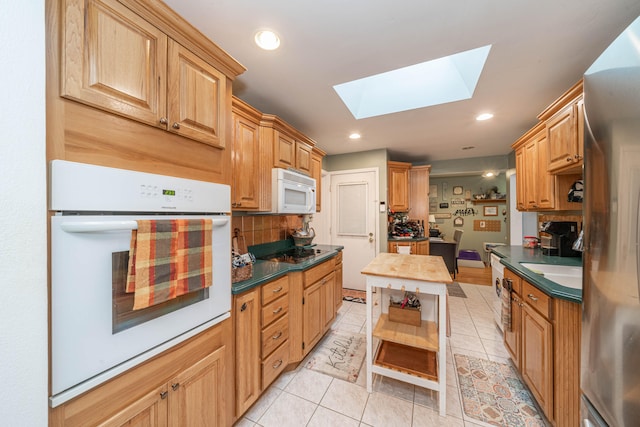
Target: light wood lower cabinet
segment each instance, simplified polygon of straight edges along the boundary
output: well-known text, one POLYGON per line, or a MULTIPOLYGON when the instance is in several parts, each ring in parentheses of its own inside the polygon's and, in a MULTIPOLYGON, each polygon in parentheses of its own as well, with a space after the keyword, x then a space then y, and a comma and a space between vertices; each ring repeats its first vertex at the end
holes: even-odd
POLYGON ((125 373, 50 411, 49 426, 181 426, 185 425, 226 426, 231 425, 233 372, 232 367, 232 320, 226 320, 193 338, 125 373))
POLYGON ((505 269, 504 276, 506 280, 510 280, 513 288, 511 306, 512 325, 511 330, 504 330, 504 343, 514 363, 526 384, 548 419, 557 427, 579 425, 580 393, 579 387, 580 359, 581 310, 580 304, 547 295, 531 283, 523 279, 509 269, 505 269))
POLYGON ((335 259, 335 290, 334 294, 335 302, 335 306, 336 314, 338 309, 342 306, 343 302, 343 264, 342 262, 343 256, 342 252, 339 252, 335 259))
POLYGON ((235 386, 236 414, 243 414, 257 399, 261 392, 260 384, 261 376, 260 339, 261 341, 260 324, 261 309, 260 304, 260 288, 258 287, 234 297, 234 306, 235 364, 235 386))
POLYGON ((429 255, 429 240, 424 240, 422 241, 400 241, 388 242, 388 253, 400 253, 400 248, 405 247, 409 247, 409 254, 429 255))

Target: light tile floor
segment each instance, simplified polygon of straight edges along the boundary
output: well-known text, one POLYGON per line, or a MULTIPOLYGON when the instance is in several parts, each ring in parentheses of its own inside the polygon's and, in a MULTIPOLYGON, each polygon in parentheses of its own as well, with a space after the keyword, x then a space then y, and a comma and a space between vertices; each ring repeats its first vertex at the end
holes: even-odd
MULTIPOLYGON (((468 298, 449 297, 451 333, 447 346, 447 417, 439 417, 437 393, 420 387, 376 375, 374 379, 374 390, 371 394, 366 391, 366 361, 364 362, 357 383, 350 383, 303 367, 305 362, 301 363, 296 370, 282 374, 235 425, 239 427, 268 427, 329 426, 333 427, 350 426, 398 427, 439 426, 474 427, 487 425, 465 416, 462 408, 458 382, 453 363, 453 353, 464 354, 506 363, 509 356, 503 345, 500 330, 496 327, 491 309, 492 287, 462 283, 462 287, 468 298)), ((366 333, 366 305, 344 301, 332 329, 366 333)))

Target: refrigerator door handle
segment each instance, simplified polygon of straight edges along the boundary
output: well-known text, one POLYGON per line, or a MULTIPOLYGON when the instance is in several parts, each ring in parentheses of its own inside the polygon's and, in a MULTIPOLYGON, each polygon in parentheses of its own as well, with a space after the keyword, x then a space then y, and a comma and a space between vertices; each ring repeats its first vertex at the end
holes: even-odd
POLYGON ((637 211, 636 226, 636 261, 637 281, 638 291, 640 296, 640 221, 640 190, 637 197, 637 206, 636 213, 637 211))

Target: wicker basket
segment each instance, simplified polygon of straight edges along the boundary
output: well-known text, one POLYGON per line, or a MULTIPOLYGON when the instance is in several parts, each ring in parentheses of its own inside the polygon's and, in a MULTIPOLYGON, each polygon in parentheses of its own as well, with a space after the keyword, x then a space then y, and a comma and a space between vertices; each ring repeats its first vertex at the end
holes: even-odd
POLYGON ((236 283, 241 281, 251 279, 253 272, 253 264, 249 264, 243 267, 232 268, 232 283, 236 283))
MULTIPOLYGON (((242 267, 238 267, 232 266, 231 276, 232 278, 232 283, 236 283, 241 281, 246 280, 251 278, 253 274, 253 264, 250 263, 242 267)), ((232 253, 237 254, 245 254, 248 252, 244 237, 243 236, 237 227, 234 231, 234 236, 232 240, 232 253)))

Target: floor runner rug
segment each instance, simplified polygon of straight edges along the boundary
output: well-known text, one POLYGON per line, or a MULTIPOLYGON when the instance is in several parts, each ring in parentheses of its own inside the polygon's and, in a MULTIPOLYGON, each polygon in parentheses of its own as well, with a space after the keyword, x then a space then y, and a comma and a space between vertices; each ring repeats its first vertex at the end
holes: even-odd
POLYGON ((467 416, 495 426, 514 427, 546 427, 546 423, 538 411, 533 397, 520 380, 514 368, 510 365, 458 354, 454 354, 457 375, 459 380, 464 412, 467 416))
POLYGON ((366 292, 364 291, 349 289, 344 289, 343 287, 343 300, 365 304, 366 302, 366 292))
POLYGON ((451 296, 453 297, 468 298, 458 282, 454 282, 452 283, 447 285, 447 289, 450 297, 451 296))
POLYGON ((315 370, 349 382, 356 382, 366 354, 366 342, 364 334, 331 330, 325 336, 313 351, 306 363, 304 368, 315 370))

